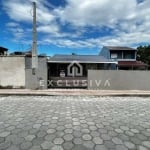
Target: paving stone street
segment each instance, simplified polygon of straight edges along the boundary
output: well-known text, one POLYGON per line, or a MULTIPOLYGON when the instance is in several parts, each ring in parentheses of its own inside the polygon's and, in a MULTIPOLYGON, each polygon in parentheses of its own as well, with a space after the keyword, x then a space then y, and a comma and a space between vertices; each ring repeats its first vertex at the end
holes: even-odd
POLYGON ((108 97, 86 96, 4 96, 0 96, 0 150, 131 150, 150 150, 150 97, 108 97))

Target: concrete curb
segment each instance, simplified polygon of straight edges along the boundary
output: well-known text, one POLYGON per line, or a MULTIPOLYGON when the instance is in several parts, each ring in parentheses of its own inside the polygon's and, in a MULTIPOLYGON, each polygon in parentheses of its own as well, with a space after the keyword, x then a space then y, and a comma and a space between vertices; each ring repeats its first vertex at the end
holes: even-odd
POLYGON ((32 96, 134 96, 141 97, 139 96, 146 97, 150 97, 150 91, 145 91, 127 90, 123 91, 111 90, 95 90, 71 89, 56 89, 42 90, 38 90, 16 89, 7 90, 5 89, 1 89, 0 92, 0 96, 32 96))

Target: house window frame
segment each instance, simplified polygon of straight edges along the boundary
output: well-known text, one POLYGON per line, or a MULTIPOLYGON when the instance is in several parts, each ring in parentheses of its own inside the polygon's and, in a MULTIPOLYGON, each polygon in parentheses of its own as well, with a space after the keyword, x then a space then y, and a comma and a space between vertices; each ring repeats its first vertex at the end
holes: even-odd
POLYGON ((110 58, 113 59, 117 59, 118 58, 118 54, 116 53, 111 53, 110 58), (112 56, 113 56, 113 57, 112 58, 112 56))

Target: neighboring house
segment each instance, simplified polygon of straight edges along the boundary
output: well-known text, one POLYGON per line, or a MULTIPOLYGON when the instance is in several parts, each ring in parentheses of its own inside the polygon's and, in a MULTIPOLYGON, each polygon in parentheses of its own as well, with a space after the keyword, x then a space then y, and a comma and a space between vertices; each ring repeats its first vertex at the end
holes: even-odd
POLYGON ((113 61, 118 61, 118 69, 123 70, 144 70, 148 68, 148 65, 143 63, 144 62, 136 61, 137 49, 135 49, 128 47, 124 47, 108 46, 104 46, 101 51, 99 55, 102 56, 103 56, 107 59, 109 59, 113 61))
POLYGON ((7 55, 7 53, 8 49, 3 47, 0 47, 0 55, 1 55, 4 56, 2 55, 7 55))
POLYGON ((108 46, 104 46, 101 51, 100 54, 100 55, 105 57, 105 58, 113 60, 122 61, 122 60, 125 61, 136 61, 136 56, 137 50, 132 48, 126 47, 122 47, 108 46))

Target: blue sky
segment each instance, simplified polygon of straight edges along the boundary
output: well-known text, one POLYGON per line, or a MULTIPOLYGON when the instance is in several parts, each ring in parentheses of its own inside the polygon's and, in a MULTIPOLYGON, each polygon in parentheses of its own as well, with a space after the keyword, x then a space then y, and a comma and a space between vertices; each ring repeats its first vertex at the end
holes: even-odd
MULTIPOLYGON (((45 53, 48 55, 61 54, 69 54, 73 53, 82 54, 98 54, 100 50, 103 46, 128 46, 136 48, 137 46, 150 44, 150 0, 82 0, 34 0, 37 4, 37 20, 38 42, 38 54, 45 53)), ((0 0, 0 8, 1 6, 0 17, 1 21, 0 28, 0 46, 7 47, 10 52, 17 51, 26 51, 31 49, 32 41, 32 0, 0 0)))

